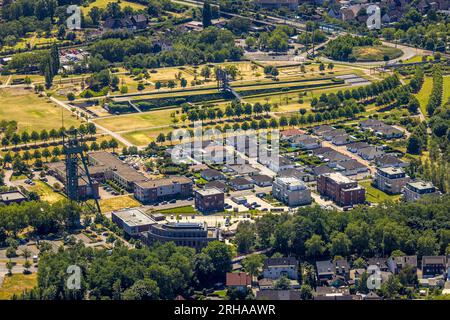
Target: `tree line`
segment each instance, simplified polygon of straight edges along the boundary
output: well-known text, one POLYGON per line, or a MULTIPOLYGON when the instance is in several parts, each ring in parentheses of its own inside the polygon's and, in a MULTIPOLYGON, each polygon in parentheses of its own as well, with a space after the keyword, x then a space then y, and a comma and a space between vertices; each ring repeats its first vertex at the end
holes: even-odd
POLYGON ((401 84, 400 81, 396 75, 392 75, 380 81, 364 86, 350 90, 346 90, 344 91, 340 90, 336 93, 329 93, 331 94, 322 93, 319 98, 313 97, 311 101, 311 105, 314 110, 319 111, 333 110, 343 105, 343 102, 350 100, 354 100, 358 101, 363 99, 367 99, 379 96, 382 93, 389 90, 395 88, 401 84))
MULTIPOLYGON (((67 132, 71 132, 75 130, 75 127, 71 126, 68 130, 64 128, 48 130, 44 129, 40 131, 34 130, 30 133, 28 131, 24 131, 21 133, 13 132, 13 130, 6 127, 3 121, 0 125, 0 131, 3 132, 3 136, 1 140, 2 147, 6 147, 12 145, 16 148, 20 144, 27 144, 32 141, 36 144, 38 141, 42 141, 46 142, 49 140, 53 140, 54 143, 56 139, 62 138, 67 132)), ((91 123, 81 124, 77 130, 80 134, 85 135, 92 135, 96 134, 96 128, 95 124, 91 123)), ((16 124, 15 130, 17 130, 17 126, 16 124)))

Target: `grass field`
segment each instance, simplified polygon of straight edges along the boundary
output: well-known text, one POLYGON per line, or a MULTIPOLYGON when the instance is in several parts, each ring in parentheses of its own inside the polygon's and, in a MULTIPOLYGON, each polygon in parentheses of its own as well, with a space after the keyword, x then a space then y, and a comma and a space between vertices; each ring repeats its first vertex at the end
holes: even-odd
POLYGON ((366 197, 367 201, 374 203, 378 203, 389 200, 392 201, 397 201, 400 199, 400 195, 389 195, 376 188, 373 187, 369 181, 358 183, 366 189, 366 197))
POLYGON ((450 76, 444 76, 443 79, 444 80, 443 85, 444 92, 443 93, 443 103, 447 103, 447 102, 450 98, 450 76))
POLYGON ((353 48, 353 55, 356 57, 357 61, 363 62, 378 61, 383 61, 386 54, 390 60, 397 58, 401 56, 403 52, 399 49, 391 47, 383 46, 363 46, 361 47, 357 47, 353 48))
POLYGON ((29 187, 29 190, 35 192, 40 196, 41 200, 51 203, 54 203, 64 199, 65 197, 62 195, 58 193, 53 191, 50 186, 49 186, 43 182, 39 181, 35 181, 35 185, 29 187))
POLYGON ((196 213, 195 209, 191 206, 181 206, 183 207, 179 207, 168 209, 166 209, 158 211, 159 213, 168 214, 194 214, 196 213))
POLYGON ((178 109, 173 109, 168 109, 152 111, 148 112, 138 113, 95 120, 96 123, 109 129, 113 131, 117 131, 136 130, 147 128, 154 126, 162 126, 171 124, 171 119, 170 114, 181 109, 177 108, 178 109))
MULTIPOLYGON (((117 2, 119 1, 103 0, 97 0, 89 4, 89 6, 85 7, 81 7, 83 14, 87 14, 92 7, 105 8, 106 8, 108 3, 113 2, 117 2)), ((135 10, 144 9, 145 9, 145 6, 137 3, 125 1, 126 0, 123 0, 119 2, 119 4, 122 9, 127 6, 129 6, 135 10)))
POLYGON ((113 198, 107 199, 100 199, 99 203, 101 208, 102 212, 108 212, 122 209, 127 208, 136 207, 141 205, 139 202, 132 197, 128 195, 124 196, 116 197, 113 198))
POLYGON ((44 97, 39 97, 30 90, 28 90, 21 88, 8 89, 2 88, 0 91, 0 120, 16 120, 18 123, 18 131, 21 132, 26 130, 30 132, 33 130, 39 131, 44 129, 61 128, 62 109, 64 113, 64 127, 77 126, 81 123, 71 116, 70 112, 54 104, 44 97))
POLYGON ((14 274, 11 276, 5 276, 2 286, 0 288, 0 300, 8 300, 12 298, 14 294, 18 295, 22 293, 24 290, 31 289, 36 286, 37 282, 37 273, 27 275, 21 274, 14 274))
POLYGON ((121 134, 126 140, 134 144, 134 145, 141 146, 148 145, 150 142, 155 140, 157 136, 161 133, 167 134, 168 132, 172 131, 172 128, 168 127, 166 128, 157 128, 128 132, 121 134))
POLYGON ((416 94, 416 96, 420 103, 420 108, 422 112, 425 117, 428 117, 426 109, 429 100, 433 85, 433 81, 432 78, 427 77, 425 79, 422 87, 418 94, 416 94))

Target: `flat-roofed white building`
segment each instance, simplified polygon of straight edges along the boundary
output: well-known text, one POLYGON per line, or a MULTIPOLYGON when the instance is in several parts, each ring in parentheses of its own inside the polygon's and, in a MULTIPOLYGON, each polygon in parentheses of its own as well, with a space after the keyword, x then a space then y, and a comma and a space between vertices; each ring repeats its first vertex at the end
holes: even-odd
POLYGON ((295 206, 306 205, 311 204, 312 200, 310 191, 307 187, 303 181, 294 177, 277 177, 272 186, 272 193, 275 198, 289 206, 295 206))
POLYGON ((125 231, 124 232, 130 236, 136 236, 140 234, 145 231, 149 230, 151 225, 156 224, 156 221, 154 220, 139 209, 133 208, 135 209, 126 209, 118 211, 113 211, 111 215, 112 215, 112 221, 125 231))

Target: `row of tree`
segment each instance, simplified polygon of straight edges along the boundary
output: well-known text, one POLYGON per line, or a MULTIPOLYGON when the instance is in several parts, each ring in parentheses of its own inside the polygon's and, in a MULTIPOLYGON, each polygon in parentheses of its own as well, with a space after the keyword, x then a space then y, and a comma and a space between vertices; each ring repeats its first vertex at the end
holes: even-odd
POLYGON ((433 72, 433 86, 428 103, 426 109, 429 116, 432 116, 435 110, 440 107, 442 103, 443 89, 443 76, 442 71, 439 65, 435 65, 434 64, 432 74, 433 72))
MULTIPOLYGON (((35 144, 39 141, 46 142, 51 139, 55 142, 56 139, 62 138, 65 133, 67 132, 65 128, 61 128, 59 129, 54 129, 48 130, 44 129, 39 132, 34 129, 30 134, 28 131, 24 131, 20 134, 15 132, 11 132, 5 131, 4 135, 1 140, 2 147, 6 147, 12 145, 16 146, 22 143, 26 145, 28 143, 32 140, 35 144)), ((81 124, 77 129, 80 134, 85 135, 92 135, 96 134, 96 128, 95 124, 91 123, 87 123, 85 124, 81 124)), ((75 127, 68 128, 68 132, 75 130, 75 127)))
POLYGON ((328 110, 332 110, 342 106, 344 101, 351 100, 353 99, 357 101, 364 99, 367 99, 379 96, 382 93, 397 87, 401 84, 397 76, 393 75, 386 78, 380 81, 364 86, 350 90, 346 90, 344 91, 340 90, 336 93, 329 93, 331 94, 322 93, 319 98, 315 97, 311 99, 311 105, 314 110, 323 111, 328 110))

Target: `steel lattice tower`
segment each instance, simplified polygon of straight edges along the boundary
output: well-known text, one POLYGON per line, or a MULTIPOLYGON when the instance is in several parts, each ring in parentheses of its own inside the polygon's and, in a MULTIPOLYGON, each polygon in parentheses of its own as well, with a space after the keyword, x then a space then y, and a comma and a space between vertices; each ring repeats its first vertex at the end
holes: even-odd
POLYGON ((87 159, 80 141, 82 137, 76 129, 74 131, 63 133, 63 146, 65 157, 66 180, 65 187, 68 198, 73 201, 86 204, 91 210, 100 212, 100 207, 98 201, 98 197, 94 196, 93 199, 95 203, 95 208, 90 204, 80 197, 79 188, 79 182, 80 180, 84 181, 92 192, 94 191, 92 180, 88 168, 87 159))

